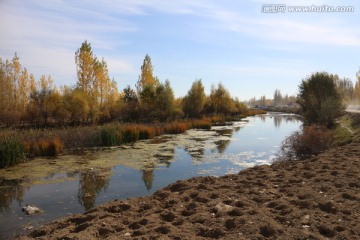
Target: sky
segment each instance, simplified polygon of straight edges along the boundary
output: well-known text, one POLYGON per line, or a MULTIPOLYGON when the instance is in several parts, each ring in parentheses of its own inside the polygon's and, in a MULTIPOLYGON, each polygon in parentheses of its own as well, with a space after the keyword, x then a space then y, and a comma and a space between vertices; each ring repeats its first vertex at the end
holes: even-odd
POLYGON ((244 100, 264 95, 271 99, 275 89, 280 89, 283 94, 296 95, 300 82, 314 72, 324 71, 355 80, 360 66, 360 2, 356 0, 337 1, 333 0, 225 0, 221 1, 215 0, 86 0, 0 0, 0 59, 12 59, 16 51, 22 65, 38 79, 42 75, 51 75, 56 85, 76 85, 75 53, 86 39, 91 45, 94 53, 99 59, 104 58, 108 65, 110 77, 115 79, 120 91, 128 85, 134 88, 139 77, 141 65, 146 54, 151 57, 155 75, 162 83, 168 78, 177 97, 185 96, 195 80, 202 79, 206 93, 210 93, 211 85, 221 82, 229 91, 232 96, 244 100), (319 12, 290 11, 291 6, 328 6, 332 7, 351 6, 354 12, 319 12), (281 12, 273 13, 279 6, 285 6, 281 12))

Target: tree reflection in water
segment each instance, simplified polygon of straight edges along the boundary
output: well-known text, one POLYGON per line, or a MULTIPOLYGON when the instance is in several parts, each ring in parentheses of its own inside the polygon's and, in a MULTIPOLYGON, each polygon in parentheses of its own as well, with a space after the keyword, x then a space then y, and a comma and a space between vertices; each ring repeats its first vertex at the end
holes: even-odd
POLYGON ((142 179, 148 191, 150 191, 151 190, 154 178, 154 169, 153 167, 151 168, 147 168, 143 170, 142 171, 142 175, 143 173, 142 179))
MULTIPOLYGON (((145 166, 144 169, 141 170, 142 174, 142 179, 144 183, 147 190, 149 191, 152 189, 154 178, 154 171, 156 166, 154 166, 154 163, 150 163, 145 166)), ((170 151, 168 150, 171 154, 171 156, 157 156, 158 160, 159 165, 164 164, 168 169, 171 165, 172 160, 173 162, 173 157, 175 150, 176 149, 171 149, 170 151)))
POLYGON ((0 179, 0 209, 1 213, 6 213, 4 212, 8 211, 9 207, 14 200, 16 200, 19 204, 20 205, 22 204, 22 200, 24 196, 24 189, 22 185, 21 186, 22 180, 6 180, 0 179))
POLYGON ((222 130, 218 130, 216 131, 219 135, 229 137, 229 139, 222 139, 218 141, 215 142, 218 153, 224 153, 229 144, 230 144, 232 135, 233 135, 233 129, 224 129, 222 130))
POLYGON ((263 114, 259 115, 257 115, 261 120, 263 123, 267 120, 266 119, 267 115, 263 114))
POLYGON ((283 116, 281 115, 275 115, 274 118, 274 124, 275 128, 279 128, 281 125, 283 118, 283 116))
POLYGON ((111 168, 103 168, 97 171, 92 170, 81 172, 79 176, 79 181, 78 200, 80 204, 84 207, 86 211, 94 207, 97 195, 103 190, 107 189, 109 184, 111 168))

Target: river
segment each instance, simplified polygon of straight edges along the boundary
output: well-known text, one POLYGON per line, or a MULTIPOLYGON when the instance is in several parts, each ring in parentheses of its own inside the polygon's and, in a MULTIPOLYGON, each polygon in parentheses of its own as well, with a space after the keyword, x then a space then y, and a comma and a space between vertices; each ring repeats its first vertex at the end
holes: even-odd
POLYGON ((234 122, 228 126, 213 127, 210 131, 190 130, 184 134, 161 136, 151 140, 140 141, 130 145, 107 149, 78 150, 73 154, 67 154, 54 159, 44 159, 40 158, 18 166, 0 171, 0 239, 9 239, 25 229, 31 229, 55 219, 86 211, 106 201, 149 195, 175 181, 192 177, 210 175, 219 176, 238 172, 245 168, 261 164, 270 164, 278 152, 282 141, 293 132, 301 129, 302 123, 296 115, 273 113, 259 116, 250 117, 238 122, 234 122), (22 212, 21 207, 26 204, 34 204, 42 209, 44 213, 34 216, 27 216, 22 212))

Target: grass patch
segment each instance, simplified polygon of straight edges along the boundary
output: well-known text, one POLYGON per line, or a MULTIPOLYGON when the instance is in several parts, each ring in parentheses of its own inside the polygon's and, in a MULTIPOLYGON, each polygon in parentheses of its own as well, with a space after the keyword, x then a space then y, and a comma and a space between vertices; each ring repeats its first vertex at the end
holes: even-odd
POLYGON ((359 142, 360 140, 360 115, 358 114, 347 114, 338 119, 338 120, 333 130, 334 132, 334 145, 337 146, 341 146, 354 142, 359 142))
POLYGON ((14 136, 8 136, 4 138, 0 144, 0 168, 4 168, 16 164, 21 161, 24 157, 24 149, 22 143, 14 136))

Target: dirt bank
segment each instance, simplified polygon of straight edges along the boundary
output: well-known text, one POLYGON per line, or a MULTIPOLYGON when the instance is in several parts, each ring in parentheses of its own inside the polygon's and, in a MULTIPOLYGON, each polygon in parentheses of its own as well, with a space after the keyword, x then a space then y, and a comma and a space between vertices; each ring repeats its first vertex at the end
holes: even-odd
POLYGON ((220 178, 212 177, 199 177, 177 182, 157 192, 151 196, 111 202, 101 205, 83 214, 76 215, 53 222, 34 231, 22 239, 139 239, 206 239, 210 238, 225 239, 360 239, 360 144, 352 144, 343 147, 331 150, 317 157, 302 161, 279 162, 269 166, 260 166, 245 170, 236 175, 228 175, 220 178))

